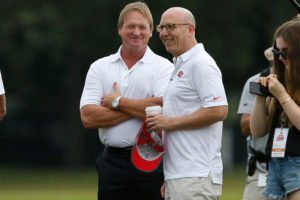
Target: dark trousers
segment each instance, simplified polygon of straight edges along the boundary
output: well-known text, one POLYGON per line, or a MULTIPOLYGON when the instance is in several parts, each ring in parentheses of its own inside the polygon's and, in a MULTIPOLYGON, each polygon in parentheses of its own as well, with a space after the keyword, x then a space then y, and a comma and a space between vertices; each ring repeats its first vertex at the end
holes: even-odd
POLYGON ((142 172, 136 169, 131 162, 131 151, 117 152, 111 152, 106 149, 98 156, 96 163, 97 164, 98 178, 98 200, 122 200, 126 199, 135 200, 162 200, 160 193, 160 188, 164 181, 162 165, 157 169, 153 172, 149 173, 142 172))

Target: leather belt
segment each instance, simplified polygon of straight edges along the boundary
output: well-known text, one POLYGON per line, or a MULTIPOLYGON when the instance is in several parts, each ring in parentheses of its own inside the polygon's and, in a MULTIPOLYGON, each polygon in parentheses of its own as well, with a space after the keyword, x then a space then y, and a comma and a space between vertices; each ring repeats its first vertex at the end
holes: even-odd
POLYGON ((117 147, 105 146, 104 150, 108 153, 109 153, 117 155, 131 155, 132 148, 133 148, 132 146, 126 147, 117 147))

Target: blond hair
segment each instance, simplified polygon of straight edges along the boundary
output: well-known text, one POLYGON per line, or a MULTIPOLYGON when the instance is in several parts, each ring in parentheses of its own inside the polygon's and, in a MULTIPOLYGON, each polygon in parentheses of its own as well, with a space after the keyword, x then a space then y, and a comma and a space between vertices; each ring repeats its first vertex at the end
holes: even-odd
POLYGON ((124 20, 128 13, 133 11, 137 11, 141 13, 144 17, 146 17, 148 21, 150 26, 150 30, 153 31, 153 18, 149 8, 146 4, 147 3, 141 2, 134 2, 126 5, 122 10, 119 16, 118 25, 119 30, 123 25, 124 21, 124 20))

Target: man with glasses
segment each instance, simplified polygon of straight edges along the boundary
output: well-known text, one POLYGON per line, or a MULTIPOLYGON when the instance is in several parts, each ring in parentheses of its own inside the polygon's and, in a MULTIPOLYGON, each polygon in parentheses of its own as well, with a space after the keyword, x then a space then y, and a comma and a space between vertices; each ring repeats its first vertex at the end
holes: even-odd
POLYGON ((174 67, 172 63, 166 59, 153 53, 148 46, 148 42, 152 35, 153 27, 153 20, 149 9, 145 3, 141 2, 127 4, 120 13, 118 25, 118 32, 122 40, 122 44, 119 49, 115 54, 102 58, 93 63, 89 69, 81 99, 80 106, 81 119, 83 124, 86 128, 98 128, 101 142, 105 145, 105 149, 98 157, 96 162, 98 171, 98 200, 119 200, 123 199, 138 200, 161 200, 160 187, 163 183, 163 173, 162 166, 158 167, 155 171, 148 173, 140 171, 134 167, 131 161, 131 154, 132 148, 135 144, 135 139, 140 128, 144 121, 145 115, 145 107, 155 105, 162 105, 162 96, 167 86, 174 67))
POLYGON ((193 15, 189 10, 179 7, 174 7, 165 11, 157 28, 160 37, 168 52, 174 56, 173 60, 175 65, 175 69, 171 77, 171 81, 164 95, 163 102, 163 115, 148 116, 146 120, 150 130, 160 129, 164 131, 164 138, 166 151, 164 155, 164 167, 165 183, 161 190, 166 200, 219 199, 222 192, 222 180, 223 168, 221 154, 221 146, 223 122, 227 118, 228 108, 227 100, 222 80, 222 75, 220 70, 212 57, 206 52, 202 43, 197 43, 195 36, 196 23, 193 15))

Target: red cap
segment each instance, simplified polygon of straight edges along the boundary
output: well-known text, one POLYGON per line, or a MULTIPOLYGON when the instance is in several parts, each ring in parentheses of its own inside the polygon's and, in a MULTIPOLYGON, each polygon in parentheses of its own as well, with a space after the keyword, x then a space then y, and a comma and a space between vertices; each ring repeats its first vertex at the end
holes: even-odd
MULTIPOLYGON (((147 128, 146 122, 145 121, 142 125, 136 138, 136 143, 133 149, 132 150, 131 159, 134 166, 141 171, 146 172, 151 172, 158 168, 161 162, 163 153, 164 153, 164 149, 161 143, 155 140, 148 131, 147 128)), ((156 139, 157 137, 159 135, 156 135, 156 139)))

